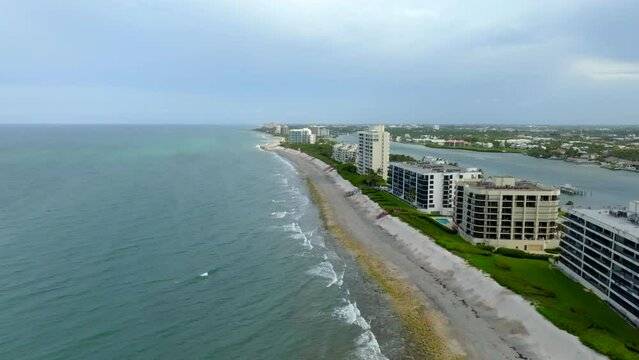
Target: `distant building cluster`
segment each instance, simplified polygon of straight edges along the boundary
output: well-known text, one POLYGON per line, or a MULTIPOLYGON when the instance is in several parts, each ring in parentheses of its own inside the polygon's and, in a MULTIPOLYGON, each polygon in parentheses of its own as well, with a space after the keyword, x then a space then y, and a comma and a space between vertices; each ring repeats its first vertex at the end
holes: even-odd
POLYGON ((453 147, 463 147, 468 146, 471 144, 470 143, 464 140, 451 139, 449 140, 444 141, 444 146, 453 147))
POLYGON ((276 123, 266 123, 262 125, 262 130, 271 134, 280 136, 289 137, 288 141, 291 143, 312 144, 316 142, 320 138, 326 138, 330 136, 330 129, 324 126, 314 125, 302 128, 290 129, 288 125, 276 123))
POLYGON ((316 138, 329 137, 330 135, 330 131, 327 127, 314 125, 313 126, 309 126, 309 130, 310 129, 312 134, 316 136, 316 138))
POLYGON ((287 125, 274 123, 265 123, 262 128, 268 132, 273 134, 276 135, 283 136, 287 136, 289 133, 289 128, 287 125))

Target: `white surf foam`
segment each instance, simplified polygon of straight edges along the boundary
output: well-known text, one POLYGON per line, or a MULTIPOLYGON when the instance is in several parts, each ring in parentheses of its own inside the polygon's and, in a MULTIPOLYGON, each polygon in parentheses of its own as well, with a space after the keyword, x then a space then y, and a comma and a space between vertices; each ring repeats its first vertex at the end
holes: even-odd
POLYGON ((345 298, 346 306, 339 307, 334 310, 333 315, 345 321, 346 323, 356 325, 365 330, 369 330, 370 326, 368 322, 363 318, 360 311, 355 302, 351 302, 345 298))
POLYGON ((343 284, 343 280, 345 272, 345 268, 344 268, 341 273, 337 276, 337 283, 336 281, 337 286, 341 288, 343 284))
POLYGON ((290 232, 298 232, 298 227, 297 223, 293 222, 294 223, 284 225, 282 226, 285 231, 290 232))
POLYGON ((289 232, 293 232, 296 234, 291 235, 291 238, 298 240, 303 240, 302 245, 306 247, 310 250, 314 248, 309 238, 306 234, 297 223, 294 222, 294 223, 283 225, 284 230, 289 232))
POLYGON ((361 328, 363 331, 355 341, 357 348, 354 353, 358 359, 375 360, 388 360, 382 353, 378 342, 374 334, 370 328, 370 324, 365 320, 355 302, 351 302, 347 299, 343 299, 346 303, 346 305, 335 309, 332 315, 339 318, 348 324, 355 325, 361 328))
POLYGON ((326 286, 327 288, 338 282, 338 277, 334 270, 333 265, 329 261, 325 260, 319 264, 315 267, 307 271, 308 274, 316 276, 330 280, 326 286))
POLYGON ((272 212, 270 215, 271 217, 280 219, 284 217, 288 214, 286 211, 282 211, 278 212, 272 212))
POLYGON ((315 244, 320 246, 322 248, 326 248, 325 241, 325 239, 321 236, 318 235, 313 238, 315 244))
POLYGON ((295 173, 297 173, 297 170, 294 165, 284 158, 275 152, 270 152, 278 159, 284 164, 288 167, 288 169, 295 173))
POLYGON ((313 246, 310 240, 304 232, 298 226, 299 232, 300 235, 303 240, 303 246, 307 247, 309 250, 313 249, 313 246))
POLYGON ((382 354, 379 344, 373 332, 369 330, 365 330, 356 340, 357 349, 355 352, 357 358, 364 360, 388 360, 388 358, 382 354))

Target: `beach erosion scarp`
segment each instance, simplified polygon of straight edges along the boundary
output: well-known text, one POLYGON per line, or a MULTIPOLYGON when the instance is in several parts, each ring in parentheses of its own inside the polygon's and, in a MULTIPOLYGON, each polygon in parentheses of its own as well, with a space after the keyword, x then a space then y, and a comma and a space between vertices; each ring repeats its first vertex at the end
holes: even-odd
POLYGON ((477 359, 602 359, 606 358, 582 344, 577 337, 557 328, 547 320, 525 299, 500 285, 487 275, 439 246, 431 239, 397 218, 390 216, 378 217, 383 211, 378 205, 361 193, 346 198, 345 193, 358 190, 342 178, 327 164, 302 152, 271 145, 268 150, 274 151, 292 162, 307 177, 311 191, 322 212, 327 227, 344 247, 354 255, 362 267, 392 299, 398 314, 402 318, 417 358, 442 359, 456 358, 477 359))

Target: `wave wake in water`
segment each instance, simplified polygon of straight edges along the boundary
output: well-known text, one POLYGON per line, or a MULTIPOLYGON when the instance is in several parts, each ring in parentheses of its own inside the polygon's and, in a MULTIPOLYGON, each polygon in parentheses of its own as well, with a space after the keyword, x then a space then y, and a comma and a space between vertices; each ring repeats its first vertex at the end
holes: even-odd
POLYGON ((373 332, 371 331, 370 324, 365 320, 355 302, 352 302, 346 299, 343 299, 346 305, 336 308, 333 313, 334 316, 342 320, 348 324, 357 326, 363 330, 361 334, 357 338, 355 342, 357 346, 355 353, 358 359, 375 360, 388 360, 382 353, 378 342, 373 332))
POLYGON ((271 217, 279 219, 283 218, 289 213, 286 211, 281 211, 277 212, 272 212, 270 215, 271 217))
POLYGON ((327 260, 325 260, 313 268, 307 271, 308 274, 319 277, 329 280, 326 287, 330 287, 335 284, 341 287, 343 283, 344 272, 342 272, 340 276, 337 275, 331 262, 327 260))

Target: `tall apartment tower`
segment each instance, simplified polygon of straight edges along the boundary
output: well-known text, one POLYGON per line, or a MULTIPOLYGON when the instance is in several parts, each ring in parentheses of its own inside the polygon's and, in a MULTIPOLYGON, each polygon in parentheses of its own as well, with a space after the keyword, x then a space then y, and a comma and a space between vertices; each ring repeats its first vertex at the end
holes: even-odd
POLYGON ((390 150, 390 134, 386 132, 383 125, 377 125, 369 128, 369 131, 361 131, 357 134, 359 139, 358 146, 357 169, 359 174, 365 175, 371 170, 379 174, 387 181, 388 175, 388 170, 390 150))
POLYGON ((493 177, 488 179, 472 180, 461 180, 456 183, 455 198, 454 224, 463 238, 475 244, 481 243, 497 247, 503 247, 529 251, 541 251, 547 248, 554 248, 559 246, 559 238, 557 225, 560 190, 529 181, 517 179, 513 177, 493 177))

